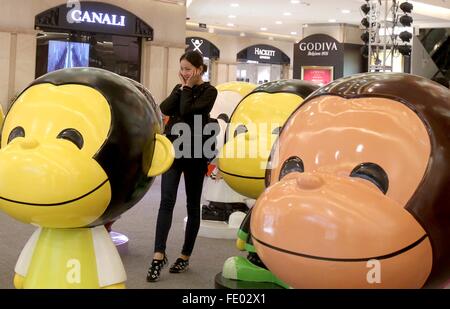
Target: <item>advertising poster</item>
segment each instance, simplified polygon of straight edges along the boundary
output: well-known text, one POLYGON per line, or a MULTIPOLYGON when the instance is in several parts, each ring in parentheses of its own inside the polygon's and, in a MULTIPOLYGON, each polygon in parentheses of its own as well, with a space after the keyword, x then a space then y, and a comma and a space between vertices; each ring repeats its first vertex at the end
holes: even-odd
POLYGON ((301 75, 301 79, 303 80, 310 81, 321 86, 325 85, 329 83, 333 80, 333 67, 331 66, 325 66, 327 67, 319 66, 303 66, 302 68, 301 75))

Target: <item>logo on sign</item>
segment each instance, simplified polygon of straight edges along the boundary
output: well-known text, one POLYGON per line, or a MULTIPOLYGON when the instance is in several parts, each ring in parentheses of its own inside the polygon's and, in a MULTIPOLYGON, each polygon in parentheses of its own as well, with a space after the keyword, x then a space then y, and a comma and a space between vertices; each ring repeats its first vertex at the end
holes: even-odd
POLYGON ((76 9, 70 10, 70 17, 69 21, 72 21, 76 23, 91 23, 108 25, 124 27, 125 25, 125 16, 120 16, 113 14, 95 12, 87 11, 83 11, 76 9))
POLYGON ((337 46, 336 42, 318 42, 314 43, 312 42, 306 43, 304 42, 299 44, 299 49, 302 51, 306 51, 308 52, 307 56, 328 56, 330 51, 337 51, 337 46))
POLYGON ((256 47, 255 50, 255 55, 258 55, 260 59, 266 59, 270 60, 271 57, 275 56, 275 50, 271 50, 263 49, 256 47))
POLYGON ((204 41, 203 40, 195 39, 191 39, 191 43, 193 44, 194 48, 195 49, 192 51, 197 51, 201 53, 202 54, 203 54, 201 50, 200 49, 200 48, 204 41))

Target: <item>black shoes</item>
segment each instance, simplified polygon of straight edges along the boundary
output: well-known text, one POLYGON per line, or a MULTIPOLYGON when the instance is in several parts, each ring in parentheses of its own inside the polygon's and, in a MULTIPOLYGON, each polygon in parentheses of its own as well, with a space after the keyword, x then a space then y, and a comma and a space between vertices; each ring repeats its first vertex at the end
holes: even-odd
POLYGON ((163 267, 167 264, 168 260, 166 254, 162 260, 154 259, 153 259, 151 264, 148 270, 147 277, 147 281, 150 282, 155 282, 159 280, 161 271, 163 267))
POLYGON ((184 272, 188 270, 189 262, 189 260, 185 260, 181 258, 178 258, 172 266, 170 267, 169 272, 172 273, 180 273, 184 272))
POLYGON ((202 205, 202 220, 223 221, 228 223, 229 217, 232 213, 236 211, 240 211, 246 213, 248 212, 248 208, 246 204, 242 203, 226 203, 210 201, 208 205, 202 205))
MULTIPOLYGON (((147 281, 150 282, 155 282, 159 280, 160 278, 161 271, 168 262, 167 256, 165 254, 163 260, 153 259, 151 264, 148 270, 147 277, 147 281)), ((169 272, 172 273, 180 273, 184 272, 188 270, 189 262, 189 260, 185 260, 181 258, 178 258, 172 266, 170 267, 169 272)))

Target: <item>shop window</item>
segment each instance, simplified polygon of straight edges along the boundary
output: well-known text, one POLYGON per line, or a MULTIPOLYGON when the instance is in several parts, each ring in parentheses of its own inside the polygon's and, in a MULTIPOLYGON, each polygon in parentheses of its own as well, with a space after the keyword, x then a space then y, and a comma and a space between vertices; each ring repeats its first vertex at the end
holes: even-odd
POLYGON ((56 33, 48 32, 37 35, 37 47, 36 78, 48 72, 58 69, 73 67, 93 67, 102 68, 140 82, 140 53, 141 39, 137 37, 132 37, 103 34, 56 33))

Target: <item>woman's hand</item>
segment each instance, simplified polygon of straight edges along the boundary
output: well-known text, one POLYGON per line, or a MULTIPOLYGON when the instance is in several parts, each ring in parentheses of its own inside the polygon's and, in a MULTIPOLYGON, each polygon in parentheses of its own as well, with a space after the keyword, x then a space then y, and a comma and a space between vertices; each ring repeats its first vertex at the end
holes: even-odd
POLYGON ((178 75, 179 79, 181 83, 181 90, 187 83, 187 82, 182 75, 180 71, 179 70, 178 75))
POLYGON ((199 69, 195 69, 193 73, 190 78, 186 81, 186 85, 192 88, 194 85, 198 84, 201 79, 201 70, 199 69))

